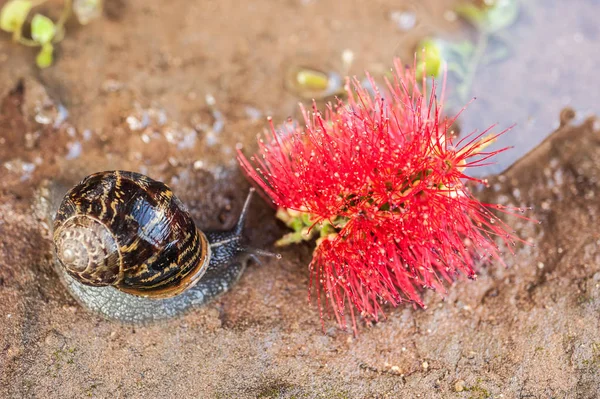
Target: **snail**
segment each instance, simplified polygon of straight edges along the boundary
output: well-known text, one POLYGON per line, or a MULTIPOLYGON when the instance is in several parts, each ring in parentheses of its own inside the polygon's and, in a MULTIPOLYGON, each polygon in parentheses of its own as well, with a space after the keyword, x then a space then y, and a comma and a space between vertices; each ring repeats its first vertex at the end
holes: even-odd
POLYGON ((59 206, 53 224, 53 237, 56 254, 55 266, 71 294, 86 307, 108 318, 128 322, 144 322, 168 318, 205 303, 227 290, 241 275, 249 258, 256 258, 256 255, 279 256, 265 251, 247 248, 241 245, 242 230, 254 188, 250 190, 237 223, 230 231, 199 231, 186 208, 167 185, 138 173, 123 171, 106 171, 90 175, 68 191, 59 206))

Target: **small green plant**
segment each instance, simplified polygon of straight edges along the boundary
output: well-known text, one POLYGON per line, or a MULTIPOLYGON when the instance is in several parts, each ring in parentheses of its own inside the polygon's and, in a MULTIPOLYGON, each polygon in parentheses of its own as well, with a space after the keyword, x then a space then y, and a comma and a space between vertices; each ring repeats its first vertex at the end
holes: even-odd
POLYGON ((24 28, 32 9, 46 3, 47 0, 9 0, 0 11, 0 29, 11 34, 13 41, 29 47, 39 47, 40 49, 36 58, 37 67, 44 68, 49 67, 53 61, 54 45, 64 38, 65 31, 64 25, 73 13, 81 24, 85 24, 100 15, 103 0, 64 0, 63 9, 59 18, 56 22, 46 16, 36 12, 31 19, 30 38, 24 36, 24 28))
POLYGON ((422 51, 418 54, 418 62, 416 70, 417 78, 419 80, 423 79, 423 75, 430 76, 439 77, 444 61, 441 46, 438 42, 430 38, 426 38, 420 43, 419 47, 422 51))
POLYGON ((503 31, 515 22, 519 14, 519 5, 518 0, 496 0, 490 5, 479 7, 471 3, 459 4, 454 10, 457 15, 472 26, 476 32, 476 39, 456 42, 439 39, 427 38, 419 44, 420 54, 418 63, 427 63, 426 75, 439 76, 442 70, 442 66, 446 64, 448 72, 456 76, 458 80, 456 91, 459 103, 464 103, 468 98, 476 71, 479 67, 503 60, 508 56, 509 48, 503 37, 503 31))

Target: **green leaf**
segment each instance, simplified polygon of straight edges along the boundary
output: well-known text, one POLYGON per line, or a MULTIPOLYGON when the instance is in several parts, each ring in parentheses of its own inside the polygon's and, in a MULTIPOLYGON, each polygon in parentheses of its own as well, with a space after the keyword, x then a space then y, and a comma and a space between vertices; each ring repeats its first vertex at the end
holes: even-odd
POLYGON ((36 14, 32 20, 31 27, 31 31, 32 39, 38 43, 43 45, 51 42, 54 37, 56 33, 56 28, 54 22, 49 18, 45 16, 40 14, 36 14))
POLYGON ((418 63, 416 69, 416 79, 421 80, 425 74, 425 76, 431 76, 438 77, 441 71, 444 60, 442 56, 442 52, 440 43, 431 39, 424 39, 418 46, 418 63))
POLYGON ((280 208, 277 209, 276 214, 276 218, 282 221, 288 225, 291 220, 291 217, 289 213, 286 209, 280 207, 280 208))
POLYGON ((472 4, 459 4, 453 9, 457 14, 475 27, 480 29, 485 24, 486 18, 484 9, 478 7, 472 4))
POLYGON ((288 233, 286 234, 281 238, 275 242, 275 246, 280 247, 281 247, 296 243, 300 243, 305 240, 300 232, 294 232, 292 233, 288 233))
POLYGON ((320 237, 324 237, 330 234, 335 233, 335 228, 330 224, 326 222, 324 222, 320 230, 320 237))
POLYGON ((79 22, 83 25, 87 24, 92 20, 100 17, 102 10, 102 0, 74 0, 73 5, 73 11, 77 18, 79 22))
POLYGON ((452 62, 448 64, 448 71, 454 73, 460 80, 464 80, 466 78, 467 74, 465 67, 458 63, 456 63, 452 62))
POLYGON ((39 68, 47 68, 52 64, 53 60, 53 45, 50 43, 45 43, 42 47, 36 58, 36 63, 39 68))
POLYGON ((519 7, 518 0, 497 0, 490 6, 481 8, 471 4, 461 4, 455 7, 454 11, 461 17, 482 32, 493 33, 503 29, 513 24, 517 19, 519 11, 519 7))
POLYGON ((489 33, 493 33, 503 29, 513 24, 516 20, 519 14, 519 7, 518 0, 496 0, 493 6, 488 9, 486 13, 487 19, 485 26, 485 30, 489 33))
POLYGON ((461 42, 449 44, 446 49, 460 58, 462 62, 469 60, 472 56, 474 52, 475 48, 472 42, 467 40, 461 41, 461 42))
POLYGON ((308 68, 299 70, 296 76, 296 83, 301 87, 307 90, 314 91, 319 91, 326 90, 329 85, 329 79, 328 75, 322 72, 316 70, 306 69, 308 68))
POLYGON ((287 225, 295 231, 298 232, 300 232, 305 226, 301 219, 299 218, 292 218, 287 225))
POLYGON ((32 7, 31 1, 27 0, 11 0, 5 4, 0 12, 0 29, 1 29, 7 32, 20 32, 21 29, 32 7))
POLYGON ((301 219, 305 227, 306 226, 312 226, 313 222, 314 223, 311 219, 311 215, 308 213, 304 213, 301 215, 301 219))

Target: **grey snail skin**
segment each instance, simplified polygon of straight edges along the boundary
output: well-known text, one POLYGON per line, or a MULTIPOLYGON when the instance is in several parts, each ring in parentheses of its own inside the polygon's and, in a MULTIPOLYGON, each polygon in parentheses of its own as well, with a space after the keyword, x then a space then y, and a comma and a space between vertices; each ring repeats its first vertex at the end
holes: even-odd
POLYGON ((53 238, 56 254, 54 265, 72 296, 85 307, 107 318, 125 322, 140 323, 174 317, 194 307, 202 305, 228 290, 241 277, 248 259, 257 255, 278 256, 265 251, 248 249, 241 244, 243 226, 254 189, 248 195, 236 226, 228 231, 199 231, 186 208, 166 185, 141 174, 127 171, 107 171, 92 174, 70 189, 63 198, 53 220, 53 238))

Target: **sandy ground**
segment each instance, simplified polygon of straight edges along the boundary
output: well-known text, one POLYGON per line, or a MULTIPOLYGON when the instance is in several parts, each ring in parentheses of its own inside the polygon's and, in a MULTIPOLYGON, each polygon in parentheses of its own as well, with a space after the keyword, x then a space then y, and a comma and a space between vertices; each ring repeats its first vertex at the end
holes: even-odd
MULTIPOLYGON (((459 27, 439 17, 450 3, 430 1, 417 8, 419 24, 410 32, 401 36, 388 15, 402 6, 388 2, 259 2, 241 7, 237 1, 171 2, 168 8, 159 0, 140 2, 109 1, 105 18, 87 27, 71 26, 66 40, 60 45, 55 67, 42 71, 35 69, 31 49, 15 47, 4 37, 0 42, 0 315, 0 397, 17 398, 125 397, 274 398, 595 398, 600 396, 600 241, 599 224, 600 134, 595 120, 572 124, 569 111, 558 115, 563 99, 543 94, 536 116, 547 126, 564 123, 550 138, 500 176, 491 179, 491 188, 478 193, 487 200, 535 208, 526 214, 542 224, 510 219, 519 235, 536 246, 520 246, 506 256, 507 269, 495 264, 482 270, 476 282, 459 281, 449 288, 445 300, 432 293, 424 293, 428 309, 390 308, 387 320, 362 328, 359 337, 340 330, 328 319, 323 332, 317 310, 307 304, 309 244, 284 249, 282 260, 251 266, 233 289, 213 303, 177 319, 149 326, 130 326, 106 321, 86 312, 67 293, 52 270, 52 251, 47 226, 32 210, 36 189, 45 178, 71 183, 96 170, 119 168, 141 171, 170 184, 203 228, 226 228, 235 222, 248 187, 232 156, 238 141, 250 151, 269 114, 280 120, 296 113, 297 96, 284 89, 283 81, 287 67, 306 63, 328 70, 340 70, 342 49, 351 48, 357 56, 351 74, 367 69, 376 74, 386 70, 394 56, 408 57, 419 38, 429 33, 452 32, 459 27), (215 96, 215 107, 208 106, 205 95, 215 96)), ((253 205, 246 238, 255 246, 266 248, 284 232, 268 206, 258 199, 253 205)), ((527 93, 543 88, 544 79, 535 75, 527 93)), ((538 141, 553 129, 546 129, 533 138, 538 141)), ((522 107, 509 101, 503 107, 522 107)))

